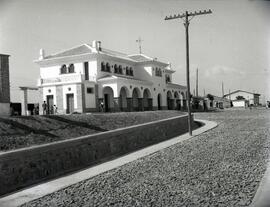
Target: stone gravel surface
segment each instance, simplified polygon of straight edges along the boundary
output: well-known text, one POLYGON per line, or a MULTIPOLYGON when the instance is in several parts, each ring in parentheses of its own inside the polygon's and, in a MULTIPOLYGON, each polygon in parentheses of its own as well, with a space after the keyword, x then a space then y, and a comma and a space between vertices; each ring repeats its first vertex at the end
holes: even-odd
POLYGON ((226 110, 222 112, 202 113, 195 114, 196 118, 216 121, 220 125, 212 130, 138 160, 79 183, 73 185, 59 191, 46 196, 23 205, 24 207, 37 206, 134 206, 224 206, 228 207, 244 206, 248 206, 251 202, 255 194, 261 179, 266 169, 266 164, 269 158, 270 136, 270 110, 253 109, 252 111, 248 110, 226 110))

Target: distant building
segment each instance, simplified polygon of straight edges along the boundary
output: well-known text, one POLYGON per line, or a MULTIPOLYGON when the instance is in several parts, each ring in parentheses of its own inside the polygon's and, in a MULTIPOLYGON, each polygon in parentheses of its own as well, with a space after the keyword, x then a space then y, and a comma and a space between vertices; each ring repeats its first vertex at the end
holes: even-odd
POLYGON ((228 94, 224 95, 224 97, 232 101, 233 108, 234 107, 246 107, 252 105, 252 106, 256 106, 260 105, 259 100, 259 96, 261 95, 257 93, 253 93, 241 90, 237 90, 228 94))
POLYGON ((40 50, 40 56, 39 60, 35 61, 40 67, 40 77, 38 85, 41 96, 39 105, 42 112, 42 104, 45 100, 49 109, 56 105, 58 113, 87 112, 104 111, 136 111, 151 110, 174 109, 186 108, 186 87, 184 86, 172 83, 172 75, 175 71, 171 69, 170 64, 159 61, 155 58, 152 58, 143 54, 134 54, 130 55, 111 50, 101 47, 101 42, 94 40, 92 45, 87 44, 83 44, 68 50, 63 51, 56 54, 45 56, 44 51, 40 50))
POLYGON ((10 113, 10 90, 9 73, 9 55, 1 54, 0 55, 0 115, 9 115, 10 113))
POLYGON ((213 95, 208 95, 210 96, 205 97, 206 102, 206 106, 208 109, 215 108, 219 108, 221 109, 226 108, 230 108, 231 106, 231 102, 228 98, 224 97, 221 97, 213 95))

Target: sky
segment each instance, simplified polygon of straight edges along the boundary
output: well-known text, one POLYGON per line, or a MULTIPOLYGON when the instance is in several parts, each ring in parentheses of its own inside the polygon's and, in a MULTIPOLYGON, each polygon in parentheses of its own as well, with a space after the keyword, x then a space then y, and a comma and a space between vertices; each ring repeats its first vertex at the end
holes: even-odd
POLYGON ((186 64, 185 31, 182 19, 164 21, 165 15, 180 14, 186 11, 213 10, 213 14, 197 16, 191 20, 189 29, 191 94, 195 88, 196 68, 199 72, 199 95, 210 94, 221 96, 223 81, 225 94, 238 89, 262 94, 262 101, 270 99, 270 1, 254 0, 125 0, 0 0, 0 53, 10 55, 11 102, 19 102, 19 86, 36 86, 39 75, 39 68, 33 61, 38 59, 40 47, 44 49, 47 55, 52 54, 85 43, 90 43, 94 40, 100 40, 102 47, 130 54, 138 53, 139 49, 135 39, 142 38, 142 53, 165 62, 170 62, 174 71, 173 82, 186 86, 186 64))

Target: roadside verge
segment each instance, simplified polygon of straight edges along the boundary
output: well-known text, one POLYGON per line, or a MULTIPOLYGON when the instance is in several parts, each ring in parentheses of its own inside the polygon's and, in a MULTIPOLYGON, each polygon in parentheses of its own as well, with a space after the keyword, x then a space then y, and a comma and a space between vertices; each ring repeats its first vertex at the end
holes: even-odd
POLYGON ((110 161, 86 169, 54 180, 32 187, 10 195, 0 198, 0 206, 6 207, 17 206, 22 205, 22 204, 39 198, 59 190, 76 183, 93 177, 97 175, 121 166, 133 161, 149 155, 163 149, 191 138, 216 127, 217 123, 211 121, 201 120, 195 120, 203 123, 203 126, 193 131, 193 136, 191 136, 187 133, 159 143, 139 150, 110 161))

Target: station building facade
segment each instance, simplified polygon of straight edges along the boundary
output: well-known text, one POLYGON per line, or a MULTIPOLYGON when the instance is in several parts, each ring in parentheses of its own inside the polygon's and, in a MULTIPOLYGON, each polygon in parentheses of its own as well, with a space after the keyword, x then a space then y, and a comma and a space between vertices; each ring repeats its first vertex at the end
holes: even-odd
POLYGON ((129 55, 103 48, 100 41, 93 41, 92 45, 85 44, 51 55, 45 56, 44 50, 40 49, 40 55, 39 59, 35 61, 40 67, 40 77, 38 81, 38 85, 40 94, 40 113, 42 110, 42 103, 45 101, 49 107, 57 106, 57 112, 61 114, 66 114, 76 112, 82 113, 89 112, 96 112, 101 110, 101 105, 104 112, 127 111, 164 110, 185 109, 186 105, 186 87, 184 86, 172 83, 172 75, 175 71, 171 68, 170 64, 159 61, 155 58, 149 57, 143 54, 139 54, 129 55))

